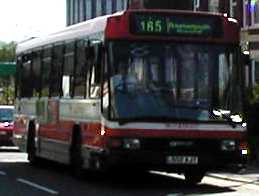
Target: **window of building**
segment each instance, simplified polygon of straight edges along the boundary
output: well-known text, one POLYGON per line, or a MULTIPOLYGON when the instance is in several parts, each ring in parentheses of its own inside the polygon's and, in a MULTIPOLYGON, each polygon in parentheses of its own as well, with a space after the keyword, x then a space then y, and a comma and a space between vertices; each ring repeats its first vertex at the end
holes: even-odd
POLYGON ((84 21, 85 19, 85 0, 80 0, 79 3, 79 19, 80 21, 84 21))
POLYGON ((74 24, 74 13, 75 15, 74 10, 74 0, 70 0, 70 20, 69 24, 74 24))
POLYGON ((70 7, 70 0, 67 0, 66 3, 67 7, 66 5, 66 21, 67 25, 70 25, 71 21, 70 20, 71 16, 70 18, 71 13, 70 10, 71 12, 70 7))
POLYGON ((112 13, 116 12, 117 8, 116 9, 117 3, 117 1, 116 0, 112 0, 112 13))
POLYGON ((193 3, 193 10, 196 11, 200 9, 200 0, 194 0, 193 3))
POLYGON ((252 1, 247 1, 249 2, 248 5, 249 3, 248 8, 249 6, 248 10, 251 14, 251 25, 255 25, 258 26, 259 24, 259 1, 257 0, 250 0, 252 1))
POLYGON ((123 3, 122 7, 123 5, 123 9, 127 9, 127 6, 128 2, 127 1, 129 0, 122 0, 122 5, 123 3))
POLYGON ((250 12, 251 14, 250 9, 250 5, 248 1, 249 0, 244 0, 243 3, 243 17, 244 15, 243 20, 243 27, 249 26, 250 24, 250 12))
POLYGON ((142 3, 145 8, 153 9, 192 9, 193 7, 193 5, 195 5, 199 7, 199 4, 200 0, 194 0, 196 1, 191 0, 179 1, 165 0, 161 1, 155 0, 146 0, 139 2, 137 0, 133 0, 130 2, 135 3, 140 5, 137 6, 142 6, 142 3))
POLYGON ((85 0, 86 2, 85 1, 86 5, 86 18, 87 20, 92 18, 92 0, 85 0))
POLYGON ((96 17, 96 0, 92 0, 91 5, 92 3, 91 7, 92 5, 92 17, 91 15, 92 18, 96 17))
POLYGON ((122 0, 117 0, 116 3, 116 10, 118 11, 123 10, 123 5, 122 0))
POLYGON ((78 23, 79 21, 79 1, 78 0, 74 0, 74 23, 78 23))
POLYGON ((259 1, 257 1, 255 2, 254 11, 254 24, 259 24, 259 1))
POLYGON ((230 17, 237 18, 237 0, 230 0, 230 17))
POLYGON ((102 0, 96 0, 96 17, 99 16, 103 15, 102 14, 102 0))
POLYGON ((112 12, 112 0, 106 0, 106 7, 105 5, 106 9, 106 14, 111 14, 112 12))
POLYGON ((210 0, 209 2, 208 9, 210 12, 219 12, 219 0, 210 0))

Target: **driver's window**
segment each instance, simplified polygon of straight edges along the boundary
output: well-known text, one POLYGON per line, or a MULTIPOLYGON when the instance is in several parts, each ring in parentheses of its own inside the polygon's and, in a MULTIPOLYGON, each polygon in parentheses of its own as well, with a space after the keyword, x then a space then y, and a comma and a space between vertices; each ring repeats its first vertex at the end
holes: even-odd
POLYGON ((220 54, 219 57, 219 69, 218 73, 219 87, 219 97, 220 105, 226 107, 228 110, 231 99, 230 94, 231 96, 231 76, 233 60, 233 56, 234 55, 230 54, 227 56, 224 54, 220 54))
POLYGON ((181 54, 182 61, 181 68, 181 92, 180 97, 181 95, 181 101, 188 102, 193 100, 194 96, 194 87, 196 74, 194 64, 195 66, 195 60, 194 62, 195 57, 195 53, 193 52, 193 48, 187 45, 184 47, 179 47, 178 50, 179 50, 179 54, 181 54))

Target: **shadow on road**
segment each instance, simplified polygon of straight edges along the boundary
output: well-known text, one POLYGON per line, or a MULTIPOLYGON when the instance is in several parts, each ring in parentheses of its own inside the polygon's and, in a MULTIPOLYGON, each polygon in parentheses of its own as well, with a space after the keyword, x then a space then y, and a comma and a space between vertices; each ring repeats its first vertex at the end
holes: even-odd
POLYGON ((66 166, 48 161, 44 161, 45 164, 40 167, 41 169, 45 169, 51 172, 54 172, 58 174, 62 174, 67 176, 78 182, 83 186, 87 185, 88 188, 93 187, 111 193, 114 193, 110 195, 132 195, 136 196, 141 195, 141 196, 150 195, 148 196, 157 195, 169 195, 178 193, 185 195, 191 194, 198 195, 209 194, 230 193, 236 190, 226 187, 222 187, 206 184, 200 184, 193 186, 187 185, 185 181, 181 179, 174 177, 162 175, 154 173, 146 172, 136 172, 132 171, 128 172, 126 171, 122 172, 94 173, 86 172, 81 179, 77 179, 72 177, 68 167, 66 166))
MULTIPOLYGON (((108 187, 113 189, 128 190, 135 190, 136 192, 146 190, 148 190, 153 193, 157 193, 161 193, 161 195, 169 195, 177 193, 180 193, 184 195, 192 194, 199 195, 208 194, 227 193, 236 191, 230 188, 222 187, 206 184, 200 184, 193 186, 187 185, 185 181, 181 179, 175 177, 162 175, 151 173, 130 173, 132 174, 118 175, 112 175, 112 174, 100 176, 93 179, 88 178, 84 179, 84 181, 100 185, 102 187, 108 187)), ((136 195, 141 195, 140 193, 136 195)), ((150 194, 155 195, 157 194, 150 194)))
POLYGON ((176 195, 200 195, 209 194, 230 193, 236 190, 226 187, 221 187, 208 184, 201 184, 194 186, 188 186, 183 179, 151 173, 137 172, 123 172, 119 173, 93 174, 85 173, 82 179, 77 179, 71 176, 71 173, 68 166, 66 166, 48 161, 43 160, 40 166, 32 167, 27 163, 6 163, 0 166, 4 166, 4 169, 12 171, 13 175, 23 176, 25 179, 42 184, 49 184, 50 182, 54 182, 55 186, 54 188, 62 193, 70 193, 70 195, 83 195, 87 193, 87 195, 94 196, 104 195, 111 196, 117 195, 122 196, 155 196, 159 195, 163 196, 176 195))

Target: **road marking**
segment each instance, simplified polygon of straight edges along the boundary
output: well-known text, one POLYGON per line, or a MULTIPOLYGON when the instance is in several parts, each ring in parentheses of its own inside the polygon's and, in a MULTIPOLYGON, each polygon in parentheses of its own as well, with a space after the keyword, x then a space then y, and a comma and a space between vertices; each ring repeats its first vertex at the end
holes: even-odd
POLYGON ((27 155, 28 157, 27 153, 13 152, 1 152, 0 155, 0 162, 3 163, 9 163, 14 162, 18 163, 18 162, 22 163, 26 163, 28 162, 27 155))
POLYGON ((6 173, 4 171, 0 171, 0 175, 6 175, 6 173))
POLYGON ((26 180, 21 178, 18 178, 17 181, 33 187, 49 193, 52 194, 58 195, 60 193, 56 191, 43 186, 37 184, 26 180))
POLYGON ((19 150, 19 148, 15 146, 0 146, 0 150, 19 150))

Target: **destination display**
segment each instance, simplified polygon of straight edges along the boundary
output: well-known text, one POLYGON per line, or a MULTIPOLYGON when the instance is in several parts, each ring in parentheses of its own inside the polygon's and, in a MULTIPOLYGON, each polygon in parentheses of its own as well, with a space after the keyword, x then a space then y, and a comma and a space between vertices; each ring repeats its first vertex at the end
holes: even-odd
POLYGON ((171 15, 163 13, 134 13, 131 17, 131 24, 130 29, 133 34, 165 36, 178 36, 176 35, 183 36, 212 36, 217 37, 222 35, 222 22, 220 18, 214 17, 203 17, 179 15, 171 15))

